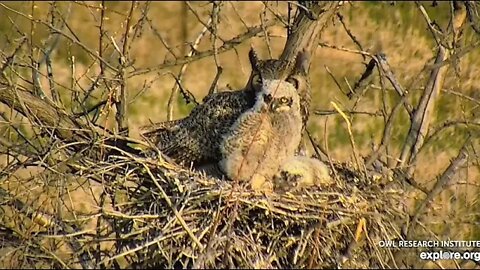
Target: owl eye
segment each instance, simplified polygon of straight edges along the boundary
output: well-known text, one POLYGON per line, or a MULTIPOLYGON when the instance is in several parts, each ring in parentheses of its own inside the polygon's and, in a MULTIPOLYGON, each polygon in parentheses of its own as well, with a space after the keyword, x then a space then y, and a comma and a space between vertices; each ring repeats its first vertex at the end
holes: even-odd
POLYGON ((283 98, 280 98, 280 103, 285 104, 287 104, 289 101, 289 99, 285 97, 281 97, 283 98))
POLYGON ((293 77, 289 77, 287 80, 287 82, 291 83, 295 88, 296 89, 300 88, 299 87, 299 83, 298 79, 297 79, 293 77))
POLYGON ((264 99, 265 103, 271 103, 272 99, 273 99, 271 95, 270 94, 266 95, 268 94, 264 94, 264 99))

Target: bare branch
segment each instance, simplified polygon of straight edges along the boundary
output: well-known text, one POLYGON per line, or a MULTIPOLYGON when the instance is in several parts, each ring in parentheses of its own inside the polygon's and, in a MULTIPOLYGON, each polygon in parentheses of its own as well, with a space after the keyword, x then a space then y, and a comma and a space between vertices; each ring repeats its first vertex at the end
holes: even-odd
POLYGON ((353 49, 346 48, 340 47, 323 42, 319 42, 318 44, 320 47, 324 47, 332 49, 350 53, 362 55, 362 57, 365 56, 373 57, 373 56, 370 52, 353 49))
MULTIPOLYGON (((186 56, 182 58, 178 58, 174 60, 167 61, 157 66, 133 70, 130 74, 131 77, 140 75, 155 71, 161 70, 170 67, 181 65, 201 59, 210 56, 214 54, 214 50, 209 50, 205 51, 197 52, 191 56, 186 56)), ((259 33, 263 31, 261 26, 255 26, 249 28, 246 32, 239 35, 229 40, 225 41, 223 45, 217 48, 218 55, 232 49, 233 49, 247 40, 255 36, 259 33)), ((271 27, 277 23, 274 21, 270 21, 265 23, 265 27, 271 27)))
MULTIPOLYGON (((436 100, 444 83, 447 70, 447 66, 442 66, 431 71, 429 79, 427 83, 423 94, 412 118, 411 126, 402 150, 399 164, 402 165, 411 160, 416 156, 421 146, 422 146, 428 130, 436 100)), ((466 11, 464 6, 458 5, 451 19, 450 27, 453 27, 453 35, 449 43, 453 44, 458 37, 457 32, 464 22, 466 17, 466 11)), ((435 63, 436 64, 444 61, 451 57, 452 50, 439 43, 439 46, 435 63)))
POLYGON ((216 92, 217 86, 218 81, 223 71, 223 68, 219 66, 217 66, 217 72, 213 81, 209 89, 208 94, 209 95, 216 92))
POLYGON ((13 108, 24 115, 32 114, 39 118, 44 123, 51 127, 57 127, 56 130, 62 138, 71 141, 77 136, 76 132, 83 131, 81 127, 64 112, 52 108, 50 104, 43 100, 42 100, 28 92, 24 90, 1 84, 0 85, 0 101, 13 108), (20 105, 25 103, 25 107, 20 105), (28 108, 28 112, 24 110, 28 108))
MULTIPOLYGON (((31 21, 31 22, 38 23, 44 25, 53 31, 53 32, 58 33, 65 37, 73 43, 79 46, 86 51, 89 55, 98 60, 104 63, 105 66, 109 67, 112 71, 117 72, 118 72, 116 68, 111 65, 107 61, 102 58, 95 52, 86 45, 79 41, 78 37, 74 36, 74 34, 70 35, 51 25, 47 23, 42 21, 43 20, 34 19, 25 14, 22 13, 9 7, 2 3, 0 3, 0 6, 6 9, 31 21)), ((68 29, 69 27, 67 26, 69 25, 64 22, 68 29)))
MULTIPOLYGON (((351 111, 344 110, 345 113, 349 114, 364 115, 380 117, 382 116, 382 113, 378 111, 376 112, 361 111, 357 111, 349 110, 351 111)), ((334 110, 316 110, 315 109, 314 114, 322 116, 338 114, 338 111, 334 110)))
MULTIPOLYGON (((362 51, 364 51, 363 47, 355 36, 348 27, 347 27, 345 22, 344 21, 343 16, 339 13, 337 13, 337 17, 341 23, 344 29, 348 35, 357 47, 362 51)), ((365 55, 362 54, 362 56, 365 62, 365 55)))
POLYGON ((337 87, 340 91, 341 92, 346 96, 347 96, 351 93, 347 93, 344 91, 343 90, 340 84, 336 78, 328 67, 329 66, 325 65, 325 69, 330 76, 334 81, 337 87))
POLYGON ((296 18, 293 25, 292 32, 287 41, 285 48, 280 57, 283 60, 291 60, 295 58, 299 52, 303 50, 313 56, 319 40, 322 31, 326 26, 328 22, 337 11, 340 6, 338 1, 326 1, 328 2, 316 3, 307 13, 303 8, 296 18), (317 18, 316 22, 310 19, 311 16, 310 12, 317 18))
MULTIPOLYGON (((178 94, 179 87, 179 83, 175 83, 168 100, 167 109, 167 120, 172 120, 173 116, 173 107, 174 103, 173 103, 178 94)), ((194 56, 197 49, 200 43, 200 42, 206 33, 208 29, 208 28, 212 22, 212 18, 210 18, 207 24, 197 36, 193 44, 192 43, 192 48, 185 58, 188 58, 194 56)), ((178 77, 178 82, 181 82, 183 76, 188 66, 189 62, 185 62, 187 63, 182 64, 178 77)), ((213 49, 213 53, 215 54, 217 49, 213 49)))
POLYGON ((27 41, 28 40, 27 37, 23 36, 20 41, 20 44, 18 45, 10 56, 6 57, 6 61, 5 62, 0 69, 0 73, 3 78, 6 79, 4 72, 8 66, 9 67, 13 62, 15 57, 27 41))
POLYGON ((479 12, 477 6, 476 6, 474 1, 464 1, 464 3, 466 7, 468 16, 472 29, 478 34, 480 34, 480 22, 479 18, 480 18, 479 12))
POLYGON ((372 58, 366 66, 365 69, 360 78, 354 85, 352 91, 354 92, 350 92, 346 95, 351 99, 356 95, 363 95, 364 90, 368 87, 373 78, 372 73, 373 75, 373 70, 375 66, 375 59, 372 58))
POLYGON ((129 13, 126 19, 125 32, 123 36, 123 43, 122 50, 120 53, 120 71, 119 69, 120 91, 116 95, 117 99, 115 103, 116 107, 116 114, 115 118, 117 123, 117 128, 118 132, 128 134, 128 127, 127 110, 128 106, 127 97, 128 90, 127 82, 128 74, 126 70, 128 56, 129 38, 130 26, 133 15, 133 12, 136 5, 136 1, 132 1, 129 13))
MULTIPOLYGON (((401 98, 402 98, 408 94, 409 93, 405 91, 396 78, 390 67, 385 54, 381 53, 375 55, 375 59, 379 66, 382 70, 383 73, 388 79, 401 98)), ((407 100, 405 100, 403 104, 405 108, 411 117, 412 116, 413 110, 412 106, 409 104, 407 100)))
POLYGON ((415 225, 416 226, 419 219, 422 214, 427 206, 444 188, 452 180, 455 173, 458 170, 465 164, 468 156, 467 148, 472 140, 472 136, 469 136, 463 145, 459 152, 457 156, 451 163, 447 169, 439 176, 437 181, 426 197, 416 209, 411 221, 406 229, 407 237, 413 234, 415 225))

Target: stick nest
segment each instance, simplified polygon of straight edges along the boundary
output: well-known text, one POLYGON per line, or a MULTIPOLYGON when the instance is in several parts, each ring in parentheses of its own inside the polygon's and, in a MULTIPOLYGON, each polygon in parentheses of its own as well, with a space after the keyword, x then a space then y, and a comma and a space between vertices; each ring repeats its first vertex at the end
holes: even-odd
POLYGON ((356 171, 346 164, 334 164, 336 174, 334 184, 327 187, 313 187, 267 194, 256 193, 234 182, 208 177, 198 172, 184 169, 162 160, 145 159, 126 155, 111 157, 107 161, 101 162, 78 158, 77 171, 71 176, 102 183, 103 190, 96 213, 82 217, 77 215, 75 219, 53 218, 25 240, 37 256, 23 256, 26 264, 35 267, 116 267, 143 268, 147 267, 176 268, 339 268, 391 267, 393 256, 388 249, 378 248, 378 240, 396 239, 400 233, 399 225, 406 217, 400 206, 401 191, 383 178, 365 177, 363 172, 356 171), (45 242, 54 241, 64 249, 60 256, 45 242), (93 229, 86 226, 93 221, 95 225, 93 229))

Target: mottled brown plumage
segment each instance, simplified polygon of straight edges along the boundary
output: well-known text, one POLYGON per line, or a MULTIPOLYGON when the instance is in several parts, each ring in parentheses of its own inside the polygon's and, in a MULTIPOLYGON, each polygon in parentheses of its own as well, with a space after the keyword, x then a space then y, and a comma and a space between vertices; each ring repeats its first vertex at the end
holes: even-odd
POLYGON ((252 48, 249 54, 249 58, 252 68, 252 73, 246 86, 242 90, 214 93, 205 97, 202 104, 196 106, 186 118, 156 124, 144 128, 143 136, 157 145, 161 152, 178 162, 187 165, 192 163, 196 166, 205 164, 216 163, 222 158, 219 147, 225 135, 242 113, 252 108, 256 101, 256 95, 261 89, 262 81, 275 79, 289 81, 297 87, 300 97, 300 103, 304 129, 308 117, 308 109, 310 101, 310 87, 307 76, 308 55, 300 53, 293 65, 285 61, 272 59, 266 60, 259 60, 252 48))

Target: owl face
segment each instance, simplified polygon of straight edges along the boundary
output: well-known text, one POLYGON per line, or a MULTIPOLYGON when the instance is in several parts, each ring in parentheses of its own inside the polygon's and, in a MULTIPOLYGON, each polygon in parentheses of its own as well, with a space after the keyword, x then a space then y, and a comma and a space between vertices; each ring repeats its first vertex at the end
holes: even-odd
POLYGON ((301 53, 297 56, 293 65, 286 61, 273 59, 263 60, 259 60, 253 48, 249 53, 249 59, 252 66, 252 73, 248 83, 248 88, 253 90, 256 94, 258 102, 256 108, 263 112, 284 112, 299 108, 299 95, 308 90, 308 82, 306 77, 308 66, 308 55, 301 53))
POLYGON ((248 82, 248 86, 256 92, 261 91, 264 83, 264 81, 273 80, 282 80, 292 84, 295 89, 299 92, 301 92, 308 87, 307 74, 309 59, 309 54, 300 51, 293 64, 289 63, 288 61, 276 59, 260 60, 252 47, 249 53, 249 58, 252 69, 252 73, 248 82))
POLYGON ((261 61, 256 65, 265 66, 265 68, 259 70, 253 69, 252 75, 249 83, 256 92, 260 92, 264 86, 264 82, 271 80, 282 80, 289 83, 294 87, 296 91, 301 91, 301 89, 306 87, 304 77, 300 74, 294 73, 290 74, 282 72, 282 67, 285 63, 279 60, 270 60, 262 61, 258 60, 261 61))
POLYGON ((293 104, 293 98, 283 97, 277 98, 273 98, 272 95, 268 94, 263 94, 263 98, 266 105, 270 110, 272 112, 278 112, 289 111, 291 108, 293 104))
POLYGON ((264 80, 259 92, 257 94, 257 101, 255 106, 259 111, 264 112, 279 113, 284 112, 288 112, 292 110, 297 110, 299 107, 299 98, 298 94, 294 85, 289 82, 281 80, 264 80))

